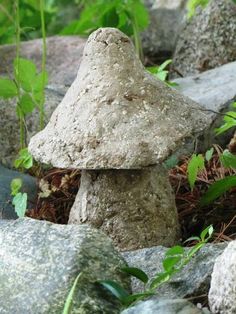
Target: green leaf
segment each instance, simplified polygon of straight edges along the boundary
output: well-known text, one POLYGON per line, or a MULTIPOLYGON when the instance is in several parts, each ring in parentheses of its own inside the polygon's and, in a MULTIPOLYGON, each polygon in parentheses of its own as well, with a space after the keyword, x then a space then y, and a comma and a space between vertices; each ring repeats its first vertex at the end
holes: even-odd
POLYGON ((149 292, 142 292, 144 293, 133 294, 128 296, 124 298, 124 304, 128 306, 129 305, 139 300, 141 300, 148 297, 155 295, 155 293, 149 292))
POLYGON ((43 90, 44 90, 45 87, 48 83, 48 74, 45 70, 45 72, 42 72, 37 75, 36 76, 33 82, 32 83, 32 88, 34 92, 39 92, 43 90))
POLYGON ((162 273, 160 273, 155 276, 155 277, 151 282, 150 287, 151 289, 155 289, 161 284, 168 281, 170 278, 170 274, 166 272, 162 273))
POLYGON ((26 59, 20 58, 17 60, 16 58, 14 61, 15 76, 16 76, 21 84, 22 88, 27 92, 30 92, 32 89, 32 85, 36 75, 36 65, 31 61, 26 59))
POLYGON ((176 155, 172 155, 166 160, 165 160, 163 164, 166 169, 168 170, 173 168, 178 165, 179 160, 178 159, 176 155))
POLYGON ((166 272, 167 272, 171 271, 174 267, 176 265, 180 262, 181 258, 181 255, 177 256, 172 256, 168 257, 163 260, 163 267, 166 272))
POLYGON ((172 63, 172 59, 169 59, 167 60, 161 64, 158 68, 159 73, 160 72, 164 70, 168 65, 172 63))
POLYGON ((205 152, 205 157, 206 161, 208 161, 209 162, 212 157, 214 152, 214 148, 210 148, 212 149, 207 150, 206 154, 205 152))
POLYGON ((202 231, 200 235, 201 240, 204 242, 209 239, 212 235, 214 231, 213 226, 211 225, 209 226, 202 231))
POLYGON ((184 254, 184 250, 183 247, 179 246, 175 246, 171 248, 166 251, 165 256, 173 256, 180 255, 184 254))
POLYGON ((146 273, 140 269, 139 268, 131 267, 126 267, 122 268, 122 271, 126 272, 126 273, 135 277, 141 281, 146 284, 148 281, 148 277, 146 273))
POLYGON ((224 167, 228 168, 231 167, 236 169, 236 156, 232 154, 232 153, 228 151, 230 150, 224 150, 223 154, 220 157, 220 159, 224 167))
POLYGON ((191 159, 188 164, 187 170, 188 176, 188 180, 192 191, 193 189, 193 188, 197 178, 197 174, 200 173, 198 172, 204 169, 204 159, 202 155, 200 153, 199 155, 193 154, 191 159))
POLYGON ((12 180, 11 183, 11 195, 14 196, 18 193, 22 186, 22 180, 20 178, 16 178, 12 180))
POLYGON ((35 105, 31 97, 28 93, 25 93, 20 99, 19 104, 20 108, 24 115, 31 113, 32 113, 35 108, 35 105))
POLYGON ((19 157, 15 160, 14 165, 15 168, 19 168, 22 167, 26 169, 30 169, 33 165, 33 158, 31 154, 29 153, 27 148, 23 148, 25 149, 21 149, 19 153, 19 157))
POLYGON ((69 314, 71 313, 71 309, 73 301, 73 298, 75 293, 76 287, 80 278, 81 278, 82 273, 81 274, 80 272, 74 281, 73 285, 67 297, 64 307, 62 314, 69 314))
POLYGON ((18 217, 24 217, 27 207, 27 194, 25 193, 17 193, 14 197, 12 202, 15 208, 15 212, 17 213, 18 217))
POLYGON ((109 291, 117 298, 119 299, 122 304, 125 304, 125 300, 129 295, 129 293, 119 284, 118 283, 111 280, 102 280, 97 282, 99 283, 109 291))
POLYGON ((185 243, 195 241, 200 241, 201 240, 200 237, 195 236, 191 236, 193 237, 190 237, 183 242, 185 243))
POLYGON ((0 97, 6 98, 4 99, 11 98, 17 96, 17 89, 16 85, 13 80, 8 79, 0 78, 0 97))
POLYGON ((203 206, 204 205, 208 205, 227 191, 234 187, 236 187, 236 176, 230 176, 223 179, 219 180, 212 184, 208 190, 204 195, 201 200, 200 204, 203 206))

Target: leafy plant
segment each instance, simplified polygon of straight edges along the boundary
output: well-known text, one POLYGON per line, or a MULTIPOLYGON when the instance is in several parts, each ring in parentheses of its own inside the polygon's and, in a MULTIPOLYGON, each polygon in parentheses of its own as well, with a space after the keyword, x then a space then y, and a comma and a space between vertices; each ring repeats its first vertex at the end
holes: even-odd
MULTIPOLYGON (((201 200, 201 205, 207 205, 209 204, 219 197, 232 188, 236 187, 236 175, 231 175, 219 180, 212 184, 204 195, 201 200)), ((234 111, 230 111, 225 114, 225 115, 223 119, 224 120, 224 124, 218 128, 216 130, 216 134, 219 135, 225 132, 234 127, 236 127, 236 112, 234 111)), ((221 162, 224 167, 229 168, 236 169, 236 156, 226 149, 220 157, 221 162)), ((236 108, 236 104, 235 101, 232 105, 233 108, 236 108)))
POLYGON ((116 282, 109 280, 102 280, 98 282, 117 298, 119 299, 123 306, 127 307, 139 300, 141 300, 149 296, 155 295, 157 290, 159 286, 168 281, 177 273, 185 267, 190 261, 193 256, 209 241, 212 236, 214 231, 212 226, 209 226, 201 232, 200 237, 193 237, 185 241, 195 241, 197 242, 194 246, 189 249, 185 249, 181 246, 175 246, 167 250, 165 254, 165 257, 162 263, 163 267, 163 272, 155 274, 154 278, 149 278, 147 274, 139 268, 132 267, 128 267, 121 269, 126 273, 136 278, 141 281, 144 285, 144 289, 142 293, 134 294, 129 294, 121 285, 116 282))
POLYGON ((172 60, 170 59, 168 59, 159 66, 157 66, 147 67, 147 70, 151 73, 157 78, 164 82, 165 82, 170 86, 177 86, 177 83, 171 82, 167 80, 167 77, 169 72, 170 71, 166 70, 167 66, 171 64, 172 62, 172 60))
POLYGON ((17 213, 18 217, 24 217, 27 207, 27 194, 25 193, 21 193, 20 190, 22 186, 22 180, 18 178, 16 178, 12 180, 11 185, 11 195, 14 196, 12 202, 15 208, 15 212, 17 213))
POLYGON ((27 140, 26 117, 30 114, 37 108, 39 111, 40 119, 39 123, 40 129, 44 127, 44 89, 47 83, 47 74, 45 69, 46 59, 46 40, 44 14, 44 0, 39 0, 40 7, 41 25, 43 37, 42 72, 37 73, 36 65, 31 61, 26 59, 20 58, 20 35, 21 31, 20 24, 20 17, 19 0, 16 0, 16 20, 15 24, 16 34, 16 57, 14 61, 14 75, 13 79, 7 78, 0 78, 0 97, 7 99, 12 98, 16 98, 16 114, 19 120, 20 134, 20 157, 15 161, 15 165, 17 168, 22 166, 27 169, 32 165, 32 158, 25 148, 27 145, 27 140))
POLYGON ((149 17, 148 12, 142 0, 88 0, 83 2, 84 7, 81 13, 79 20, 74 21, 62 30, 61 34, 67 35, 74 34, 78 34, 87 36, 93 31, 101 27, 114 27, 119 29, 129 36, 133 36, 135 45, 137 52, 142 58, 142 49, 140 37, 139 33, 147 27, 149 23, 149 17))

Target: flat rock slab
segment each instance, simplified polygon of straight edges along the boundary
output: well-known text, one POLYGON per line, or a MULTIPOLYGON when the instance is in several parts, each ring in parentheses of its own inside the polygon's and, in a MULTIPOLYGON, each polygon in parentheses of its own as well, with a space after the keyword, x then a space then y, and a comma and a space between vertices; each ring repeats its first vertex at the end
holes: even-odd
POLYGON ((12 170, 6 168, 0 165, 0 219, 16 219, 17 215, 14 208, 12 204, 12 200, 11 191, 10 185, 12 180, 16 178, 20 178, 23 184, 20 192, 27 193, 28 197, 28 201, 27 208, 32 209, 36 201, 37 193, 37 185, 36 180, 34 177, 12 170))
MULTIPOLYGON (((215 244, 217 245, 208 244, 198 252, 196 256, 191 261, 183 270, 175 275, 168 283, 161 285, 157 292, 158 296, 169 298, 183 298, 200 295, 207 294, 209 289, 211 275, 216 257, 221 254, 226 246, 226 244, 215 244)), ((155 274, 163 271, 162 262, 167 248, 160 246, 128 252, 123 252, 123 256, 130 267, 136 267, 140 268, 147 273, 150 278, 154 277, 155 274)), ((137 280, 132 280, 132 292, 141 292, 144 286, 137 280)))
POLYGON ((0 314, 57 314, 62 313, 65 301, 77 275, 81 274, 75 293, 72 313, 81 313, 85 314, 98 313, 120 313, 120 306, 114 297, 112 297, 95 282, 100 279, 110 279, 121 283, 128 289, 129 281, 119 268, 125 266, 125 262, 119 254, 113 247, 111 240, 102 233, 86 225, 81 226, 69 225, 60 225, 29 219, 18 219, 17 221, 0 224, 0 308, 0 314))
POLYGON ((199 143, 199 147, 203 151, 209 148, 212 144, 216 143, 222 145, 228 144, 229 139, 231 138, 232 132, 226 132, 220 136, 216 136, 214 129, 223 123, 223 116, 225 112, 232 109, 231 106, 232 102, 236 100, 236 62, 232 62, 220 67, 198 74, 184 78, 180 78, 174 80, 178 85, 176 89, 193 100, 201 104, 206 112, 208 112, 209 119, 208 126, 204 132, 203 136, 199 143))
MULTIPOLYGON (((53 84, 66 85, 70 86, 71 82, 75 79, 78 69, 86 40, 77 36, 54 36, 47 38, 47 62, 46 66, 49 74, 49 84, 53 84)), ((42 39, 37 39, 25 42, 21 42, 20 51, 21 57, 29 59, 35 62, 39 70, 41 69, 42 47, 42 39)), ((16 53, 16 45, 4 45, 0 47, 0 58, 1 62, 0 75, 14 72, 13 71, 13 63, 16 53)))
POLYGON ((145 301, 139 302, 135 305, 121 312, 121 314, 178 314, 176 313, 183 314, 206 314, 211 313, 205 309, 200 309, 188 301, 183 299, 173 299, 173 300, 154 297, 150 299, 145 301))

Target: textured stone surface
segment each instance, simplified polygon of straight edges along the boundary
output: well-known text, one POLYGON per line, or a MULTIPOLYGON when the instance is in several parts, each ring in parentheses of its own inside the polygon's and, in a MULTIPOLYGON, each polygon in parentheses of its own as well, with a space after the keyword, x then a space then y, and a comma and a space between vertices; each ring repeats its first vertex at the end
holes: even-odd
POLYGON ((212 312, 222 314, 236 314, 236 241, 232 241, 227 247, 224 251, 217 259, 215 263, 212 275, 210 291, 209 292, 209 304, 212 312))
MULTIPOLYGON (((49 74, 49 84, 70 85, 75 78, 78 70, 84 48, 85 40, 77 36, 55 36, 47 38, 47 70, 49 74)), ((41 66, 42 44, 42 39, 33 40, 21 43, 20 51, 20 55, 25 58, 32 60, 35 62, 40 71, 41 66)), ((0 59, 1 61, 0 74, 12 73, 13 69, 13 61, 15 57, 16 49, 15 45, 4 45, 0 47, 0 59)))
MULTIPOLYGON (((223 121, 222 113, 232 109, 230 106, 232 102, 236 100, 236 61, 217 68, 189 77, 177 79, 175 81, 178 85, 177 90, 202 105, 208 114, 208 127, 206 128, 202 137, 198 139, 198 145, 201 149, 203 151, 209 148, 212 144, 216 143, 222 145, 226 145, 231 137, 232 133, 228 132, 220 136, 216 136, 214 129, 220 126, 223 121)), ((189 153, 193 152, 190 148, 189 153)))
MULTIPOLYGON (((0 163, 1 163, 9 167, 11 167, 18 153, 20 146, 19 123, 16 114, 15 100, 4 100, 0 99, 0 159, 0 163)), ((46 88, 45 117, 45 122, 47 123, 52 113, 60 102, 65 93, 66 89, 65 87, 56 85, 58 86, 49 86, 46 88)), ((26 122, 27 126, 28 134, 27 133, 28 139, 34 134, 38 131, 39 125, 39 115, 37 111, 34 111, 32 115, 28 117, 26 122)))
POLYGON ((148 28, 143 32, 142 37, 142 43, 145 54, 152 57, 155 60, 166 59, 171 56, 175 49, 176 41, 178 35, 181 28, 184 23, 186 10, 185 8, 187 0, 145 0, 146 5, 149 11, 150 17, 150 23, 148 28))
MULTIPOLYGON (((186 267, 181 272, 177 274, 167 283, 159 287, 157 291, 158 295, 167 298, 183 298, 202 295, 208 293, 211 275, 216 257, 218 257, 223 251, 226 245, 224 244, 208 244, 203 248, 202 248, 186 267)), ((146 272, 150 278, 154 277, 156 273, 162 272, 162 262, 167 249, 161 246, 128 252, 123 252, 123 255, 130 267, 134 266, 140 268, 146 272)), ((133 280, 132 287, 133 292, 141 292, 143 287, 138 280, 133 280)))
POLYGON ((198 105, 170 88, 161 81, 156 79, 146 71, 136 55, 133 45, 128 37, 116 29, 108 28, 95 31, 89 38, 86 45, 77 78, 72 85, 64 98, 53 114, 46 128, 31 139, 29 146, 30 151, 38 161, 60 167, 72 167, 84 169, 132 168, 136 169, 155 164, 160 162, 169 156, 171 152, 181 145, 186 138, 190 138, 198 133, 206 126, 207 118, 198 105))
POLYGON ((95 313, 120 313, 120 307, 114 297, 110 297, 95 281, 99 279, 108 279, 115 280, 127 287, 128 281, 120 270, 125 264, 119 253, 115 251, 110 240, 103 234, 86 225, 81 226, 69 225, 57 225, 45 222, 28 219, 22 219, 11 222, 0 224, 0 279, 1 283, 0 290, 0 314, 7 314, 46 314, 61 313, 67 296, 77 275, 82 272, 75 294, 72 313, 88 314, 95 313))
POLYGON ((210 313, 210 312, 206 310, 202 310, 198 308, 194 305, 188 301, 183 299, 174 299, 174 300, 155 298, 154 297, 150 299, 145 301, 139 302, 135 305, 121 312, 121 314, 178 314, 176 313, 183 314, 205 314, 210 313))
POLYGON ((0 219, 16 219, 17 217, 15 210, 12 204, 11 188, 10 187, 12 180, 16 178, 20 178, 23 184, 21 190, 22 193, 27 193, 28 199, 27 209, 32 209, 36 201, 37 193, 37 188, 36 179, 28 175, 23 174, 16 171, 10 170, 0 165, 0 219))
POLYGON ((173 67, 179 71, 182 75, 186 76, 214 68, 223 64, 236 60, 236 5, 230 0, 211 0, 209 4, 205 9, 199 10, 187 24, 181 32, 178 40, 173 60, 173 67))
POLYGON ((149 168, 142 170, 115 170, 93 171, 83 171, 81 179, 80 188, 70 214, 70 223, 88 223, 96 227, 101 229, 111 237, 115 246, 122 250, 129 250, 151 246, 160 244, 168 246, 174 245, 180 236, 180 231, 174 197, 167 175, 166 170, 159 166, 149 168))

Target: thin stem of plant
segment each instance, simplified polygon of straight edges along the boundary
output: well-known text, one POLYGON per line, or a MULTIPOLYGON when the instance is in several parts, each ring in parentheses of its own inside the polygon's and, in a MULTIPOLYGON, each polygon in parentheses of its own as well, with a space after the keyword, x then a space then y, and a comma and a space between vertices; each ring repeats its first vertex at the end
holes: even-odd
POLYGON ((41 23, 42 37, 43 43, 42 62, 42 66, 41 66, 43 78, 42 81, 42 90, 43 96, 41 100, 39 105, 40 111, 40 129, 43 129, 44 125, 44 89, 46 77, 46 52, 47 54, 46 47, 46 32, 45 28, 44 9, 44 0, 40 0, 40 11, 41 23))
POLYGON ((15 17, 16 15, 15 21, 16 41, 16 73, 15 77, 17 89, 17 99, 18 97, 17 104, 17 109, 19 118, 20 136, 20 147, 22 150, 25 146, 25 135, 24 122, 24 118, 21 110, 20 103, 20 92, 19 73, 19 67, 20 47, 20 21, 19 4, 19 0, 16 0, 15 3, 15 17))

